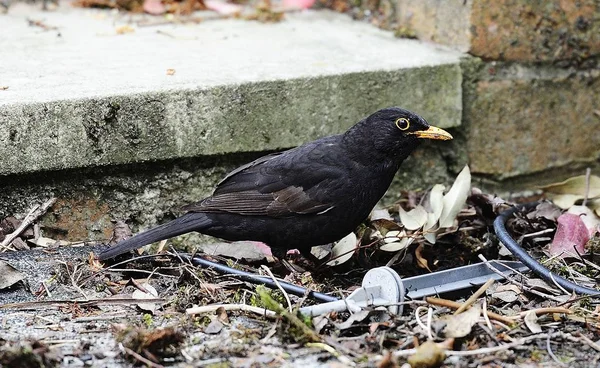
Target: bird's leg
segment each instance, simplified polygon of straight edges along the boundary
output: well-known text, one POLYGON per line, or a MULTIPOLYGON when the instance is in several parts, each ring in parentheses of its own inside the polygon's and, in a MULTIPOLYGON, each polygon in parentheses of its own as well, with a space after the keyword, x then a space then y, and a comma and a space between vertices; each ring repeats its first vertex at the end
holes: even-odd
POLYGON ((288 250, 287 249, 279 248, 271 248, 271 251, 274 257, 278 259, 283 265, 287 270, 293 273, 303 273, 307 271, 298 265, 291 262, 286 259, 288 250))
POLYGON ((308 248, 298 249, 301 255, 308 261, 312 263, 315 267, 319 267, 323 262, 325 260, 320 259, 314 255, 311 251, 311 247, 308 248))

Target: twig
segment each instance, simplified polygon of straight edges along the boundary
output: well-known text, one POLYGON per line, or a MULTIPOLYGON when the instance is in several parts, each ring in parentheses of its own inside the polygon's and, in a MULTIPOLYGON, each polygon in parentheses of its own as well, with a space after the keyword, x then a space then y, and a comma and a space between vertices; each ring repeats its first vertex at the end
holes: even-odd
MULTIPOLYGON (((446 307, 453 309, 458 309, 461 305, 460 303, 444 299, 437 298, 433 297, 427 297, 426 300, 429 304, 446 307)), ((509 317, 503 316, 499 314, 492 312, 488 311, 487 314, 490 319, 498 321, 503 323, 507 325, 513 325, 515 321, 509 317)))
POLYGON ((217 304, 215 305, 211 305, 195 307, 186 309, 186 314, 195 314, 212 313, 216 311, 217 309, 222 308, 227 311, 242 311, 251 312, 271 318, 276 316, 277 314, 269 309, 252 306, 245 304, 217 304))
POLYGON ((123 349, 125 353, 130 355, 141 362, 153 368, 164 368, 164 366, 159 364, 155 363, 148 359, 143 357, 134 351, 124 346, 122 346, 123 349))
POLYGON ((546 347, 547 351, 550 356, 559 366, 564 367, 565 367, 565 364, 559 360, 553 352, 550 344, 551 335, 549 334, 546 340, 546 347))
POLYGON ((491 278, 483 285, 457 309, 454 313, 454 315, 460 314, 474 303, 495 281, 493 278, 491 278))
POLYGON ((483 298, 483 307, 482 314, 489 330, 493 330, 488 314, 487 306, 487 302, 486 298, 483 298))
POLYGON ((514 316, 509 318, 524 318, 526 314, 530 312, 534 312, 537 315, 559 313, 568 314, 572 314, 573 312, 569 309, 561 307, 546 307, 544 308, 539 308, 533 309, 526 311, 520 312, 518 316, 514 316))
POLYGON ((589 167, 586 170, 585 183, 586 184, 585 189, 584 198, 582 204, 584 206, 586 206, 588 201, 590 186, 590 178, 591 170, 589 167))
POLYGON ((595 350, 600 352, 600 345, 599 345, 580 332, 578 332, 578 337, 579 337, 589 346, 595 350))
MULTIPOLYGON (((530 287, 525 287, 522 282, 518 282, 508 275, 504 273, 492 265, 481 253, 478 257, 484 262, 489 269, 501 276, 509 282, 523 290, 527 291, 529 293, 548 299, 558 302, 562 302, 564 301, 552 295, 547 294, 536 290, 530 287)), ((527 277, 517 270, 513 269, 509 266, 505 265, 505 266, 521 276, 521 277, 525 278, 527 277)))
POLYGON ((29 226, 38 218, 42 215, 56 202, 56 198, 52 198, 41 205, 37 205, 32 208, 24 219, 19 227, 12 233, 6 236, 6 237, 0 244, 0 252, 6 251, 13 240, 17 237, 29 226))
POLYGON ((287 303, 290 314, 293 310, 292 304, 288 294, 287 293, 280 284, 271 271, 266 265, 262 265, 261 268, 267 272, 278 288, 281 291, 285 298, 287 303))
POLYGON ((122 298, 116 299, 107 298, 103 299, 79 300, 61 300, 39 301, 34 301, 15 303, 9 303, 0 305, 0 310, 5 309, 33 309, 50 306, 73 305, 89 306, 102 305, 125 305, 143 303, 163 303, 166 301, 160 298, 150 299, 140 299, 122 298))
POLYGON ((339 352, 337 351, 331 346, 327 344, 318 342, 314 342, 312 343, 307 343, 306 346, 309 347, 319 348, 328 352, 335 357, 342 363, 346 366, 353 367, 357 365, 349 358, 343 355, 339 352))
MULTIPOLYGON (((446 356, 456 356, 487 355, 500 351, 510 349, 518 346, 523 345, 535 340, 548 338, 561 337, 571 341, 578 342, 580 341, 569 333, 556 332, 554 333, 543 333, 522 338, 509 343, 487 348, 484 348, 466 351, 445 350, 446 356)), ((401 357, 411 355, 415 353, 417 349, 408 349, 404 350, 399 350, 394 353, 394 357, 401 357)))

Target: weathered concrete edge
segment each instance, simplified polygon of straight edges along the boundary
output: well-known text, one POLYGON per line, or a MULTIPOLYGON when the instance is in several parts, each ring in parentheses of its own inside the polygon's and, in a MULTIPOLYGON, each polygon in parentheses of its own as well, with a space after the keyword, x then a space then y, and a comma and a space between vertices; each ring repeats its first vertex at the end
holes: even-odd
POLYGON ((458 63, 389 71, 376 71, 300 79, 271 81, 189 90, 175 90, 108 97, 0 106, 0 176, 26 173, 123 164, 228 153, 272 150, 295 146, 309 140, 330 134, 339 133, 372 111, 387 106, 401 106, 418 112, 434 124, 445 128, 460 126, 462 118, 462 71, 458 63))

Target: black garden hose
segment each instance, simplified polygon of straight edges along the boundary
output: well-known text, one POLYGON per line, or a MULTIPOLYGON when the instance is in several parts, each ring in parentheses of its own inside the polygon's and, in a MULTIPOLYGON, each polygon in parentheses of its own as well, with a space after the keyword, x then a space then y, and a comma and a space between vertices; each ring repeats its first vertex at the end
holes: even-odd
MULTIPOLYGON (((239 279, 256 284, 261 284, 273 289, 278 288, 277 284, 269 277, 262 276, 243 271, 226 266, 215 262, 209 261, 200 257, 181 253, 177 256, 189 260, 193 265, 209 269, 213 269, 219 273, 232 275, 239 279)), ((321 302, 327 302, 338 301, 339 298, 329 295, 313 291, 310 291, 302 287, 282 281, 278 281, 279 285, 288 293, 299 296, 306 296, 314 300, 321 302)))
POLYGON ((507 221, 512 215, 521 210, 534 208, 540 203, 537 202, 521 205, 517 205, 501 213, 494 221, 494 229, 498 238, 510 252, 535 273, 551 285, 556 283, 566 290, 572 292, 589 295, 600 296, 600 290, 584 287, 576 284, 552 272, 545 267, 528 254, 524 249, 520 247, 507 230, 505 225, 507 221))

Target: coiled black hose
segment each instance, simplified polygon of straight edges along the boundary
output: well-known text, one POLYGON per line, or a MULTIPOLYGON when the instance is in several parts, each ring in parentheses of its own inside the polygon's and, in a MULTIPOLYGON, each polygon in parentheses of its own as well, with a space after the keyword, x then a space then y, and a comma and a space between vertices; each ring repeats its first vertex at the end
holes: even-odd
POLYGON ((535 273, 551 285, 556 283, 566 290, 572 292, 589 295, 600 296, 600 290, 584 287, 576 284, 552 272, 534 259, 522 248, 521 248, 508 232, 505 225, 507 221, 512 215, 521 210, 533 208, 539 204, 536 202, 523 205, 518 205, 503 212, 494 220, 494 229, 498 238, 511 253, 515 256, 535 273))

